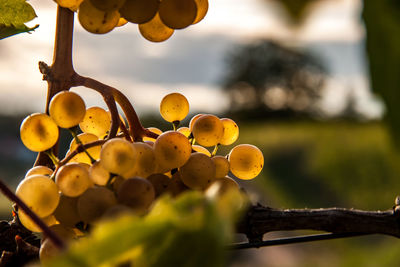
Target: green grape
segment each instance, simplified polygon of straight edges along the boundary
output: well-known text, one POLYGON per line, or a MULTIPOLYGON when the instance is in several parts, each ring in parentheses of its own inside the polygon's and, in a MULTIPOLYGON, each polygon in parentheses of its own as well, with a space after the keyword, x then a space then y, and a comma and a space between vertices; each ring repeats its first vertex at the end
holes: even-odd
POLYGON ((161 115, 164 119, 165 120, 169 122, 180 121, 184 119, 187 115, 189 111, 189 104, 186 98, 186 97, 179 93, 172 93, 167 95, 162 99, 162 100, 160 104, 160 113, 161 115))
POLYGON ((187 27, 192 24, 195 20, 197 15, 197 8, 195 0, 163 0, 160 4, 159 11, 160 17, 164 24, 173 29, 182 29, 187 27))
POLYGON ((21 139, 23 143, 26 147, 32 151, 37 152, 44 151, 49 149, 55 145, 58 139, 59 135, 59 131, 58 127, 54 121, 48 115, 44 114, 34 113, 24 119, 21 125, 20 129, 20 133, 21 139))
POLYGON ((193 125, 193 129, 192 132, 195 139, 198 144, 202 146, 209 147, 217 145, 220 141, 224 134, 224 129, 223 124, 219 118, 213 115, 203 115, 198 118, 193 125))
POLYGON ((208 149, 205 148, 199 145, 192 145, 192 149, 196 152, 202 153, 208 156, 209 157, 211 157, 211 154, 208 149))
POLYGON ((231 150, 229 154, 230 171, 237 177, 244 180, 249 180, 255 178, 261 171, 263 167, 264 163, 264 158, 262 153, 256 146, 247 144, 238 145, 231 150))
POLYGON ((227 176, 229 172, 230 167, 229 162, 227 158, 222 156, 215 156, 210 159, 214 162, 216 169, 216 178, 221 178, 227 176))
POLYGON ((131 207, 136 213, 140 214, 144 214, 148 209, 152 203, 155 198, 155 193, 154 189, 152 185, 148 180, 142 178, 134 177, 136 178, 131 178, 124 181, 119 187, 117 192, 117 196, 118 202, 124 205, 131 207))
POLYGON ((81 221, 81 219, 78 212, 77 207, 78 198, 74 198, 66 196, 62 194, 61 193, 59 203, 54 213, 55 218, 62 224, 68 227, 74 227, 77 223, 81 221))
POLYGON ((61 6, 61 7, 68 8, 73 11, 75 12, 76 11, 83 0, 54 0, 57 4, 61 6))
POLYGON ((76 197, 80 195, 88 189, 91 185, 91 183, 87 169, 86 169, 77 163, 68 163, 60 168, 56 175, 56 183, 61 192, 65 195, 71 197, 76 197))
POLYGON ((90 188, 83 193, 78 199, 77 205, 78 213, 81 219, 86 223, 92 223, 99 219, 107 209, 117 204, 116 197, 112 191, 104 187, 99 187, 95 186, 90 188))
POLYGON ((59 197, 58 188, 56 184, 48 177, 43 175, 34 175, 21 181, 16 190, 16 195, 41 218, 48 216, 53 213, 58 205, 59 201, 59 197))
MULTIPOLYGON (((84 144, 90 143, 98 140, 98 138, 96 135, 88 133, 82 133, 77 136, 81 143, 84 144)), ((82 153, 79 153, 71 159, 71 162, 79 162, 84 163, 91 164, 92 162, 88 155, 84 152, 80 152, 82 153)), ((101 146, 99 145, 100 146, 96 146, 86 149, 86 150, 93 159, 95 160, 99 159, 101 150, 101 146)), ((78 148, 78 145, 75 138, 71 141, 69 151, 73 151, 78 148)))
POLYGON ((63 91, 56 94, 52 99, 49 106, 49 112, 50 116, 59 127, 64 128, 70 128, 79 124, 83 119, 85 115, 86 109, 85 103, 81 97, 77 94, 73 92, 67 91, 63 91))
MULTIPOLYGON (((18 212, 18 217, 22 225, 29 230, 33 232, 42 232, 42 229, 27 215, 26 214, 21 208, 18 212)), ((52 214, 41 219, 47 226, 49 226, 53 225, 57 223, 56 219, 52 214)))
POLYGON ((138 25, 139 31, 143 37, 149 41, 154 42, 161 42, 165 41, 171 37, 174 32, 174 29, 172 29, 163 24, 158 14, 158 12, 150 21, 138 25))
POLYGON ((90 0, 93 6, 98 9, 104 11, 110 11, 117 10, 124 4, 125 0, 90 0))
POLYGON ((137 155, 136 163, 135 164, 133 168, 124 174, 122 176, 126 178, 136 177, 134 176, 145 178, 150 175, 154 173, 156 167, 155 154, 153 148, 148 145, 144 143, 138 142, 134 142, 133 145, 136 151, 137 155))
POLYGON ((193 127, 194 123, 198 120, 197 119, 203 115, 205 114, 198 114, 194 116, 193 116, 189 123, 189 129, 191 133, 193 131, 193 127))
POLYGON ((126 140, 118 138, 115 138, 108 141, 103 145, 100 156, 100 161, 102 165, 105 169, 111 173, 115 174, 122 175, 130 171, 133 166, 134 166, 137 159, 137 153, 132 143, 126 140))
POLYGON ((179 170, 181 175, 181 179, 183 183, 187 186, 192 189, 196 189, 203 190, 207 188, 211 182, 215 180, 215 176, 216 170, 215 165, 211 158, 201 153, 196 152, 192 153, 189 159, 179 170))
POLYGON ((185 164, 189 158, 191 153, 191 145, 189 142, 187 137, 180 133, 175 131, 167 131, 160 135, 157 139, 154 145, 154 149, 159 172, 162 173, 166 172, 171 169, 178 168, 185 164))
POLYGON ((190 129, 187 127, 181 127, 176 130, 181 133, 187 137, 189 137, 191 133, 190 129))
POLYGON ((209 5, 208 0, 195 0, 197 8, 197 14, 195 19, 193 23, 191 24, 195 24, 199 22, 206 16, 208 9, 209 5))
POLYGON ((28 170, 25 176, 25 178, 33 175, 42 175, 51 176, 53 174, 53 170, 45 166, 36 166, 28 170))
POLYGON ((170 183, 171 179, 167 176, 163 174, 160 174, 156 173, 158 174, 153 174, 147 177, 147 180, 152 184, 155 191, 155 196, 156 198, 161 195, 167 190, 168 186, 170 183))
POLYGON ((119 21, 120 15, 117 10, 111 11, 106 12, 98 9, 93 6, 90 0, 84 0, 79 7, 78 12, 78 19, 82 27, 89 32, 97 34, 104 34, 109 32, 115 28, 119 21))
POLYGON ((170 194, 175 197, 182 193, 183 192, 189 190, 189 188, 183 183, 181 179, 181 175, 179 171, 178 171, 173 174, 167 187, 165 192, 170 194))
POLYGON ((119 9, 120 15, 130 22, 140 24, 145 23, 151 20, 156 14, 158 10, 159 6, 159 0, 126 0, 123 6, 119 9))
MULTIPOLYGON (((156 135, 161 135, 162 133, 163 132, 159 129, 154 127, 153 127, 146 128, 152 132, 158 134, 156 135)), ((153 143, 156 139, 149 137, 143 137, 143 141, 153 141, 153 143)))
POLYGON ((93 183, 97 184, 98 185, 105 186, 108 182, 110 179, 110 172, 109 172, 101 165, 100 161, 95 161, 91 166, 89 170, 89 176, 93 183))
POLYGON ((81 130, 85 133, 90 133, 95 135, 99 138, 101 138, 107 134, 108 134, 109 130, 110 130, 111 124, 110 116, 107 111, 99 107, 91 107, 86 110, 86 112, 83 120, 79 125, 81 130))
POLYGON ((222 139, 220 140, 220 144, 225 145, 230 145, 232 144, 238 139, 239 135, 239 129, 237 124, 232 120, 228 118, 222 118, 221 121, 223 125, 224 131, 222 139))

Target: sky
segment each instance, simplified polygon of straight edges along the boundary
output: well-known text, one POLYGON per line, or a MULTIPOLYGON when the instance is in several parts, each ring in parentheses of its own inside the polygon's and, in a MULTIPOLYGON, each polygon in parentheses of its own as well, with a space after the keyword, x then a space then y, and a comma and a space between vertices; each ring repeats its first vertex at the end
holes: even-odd
MULTIPOLYGON (((286 23, 284 11, 274 1, 250 0, 210 0, 209 12, 203 21, 186 29, 176 31, 168 41, 156 44, 148 42, 139 35, 136 25, 130 23, 105 35, 96 35, 86 32, 76 20, 74 39, 74 64, 76 71, 82 75, 92 77, 119 89, 132 101, 139 114, 151 111, 158 112, 158 105, 164 95, 173 91, 181 92, 187 96, 193 112, 222 112, 229 107, 228 99, 221 90, 219 85, 226 69, 226 55, 237 46, 261 38, 272 38, 291 45, 302 46, 320 57, 327 66, 330 73, 321 106, 326 113, 334 115, 342 109, 350 89, 358 97, 357 108, 367 116, 372 118, 381 117, 383 110, 382 105, 370 93, 367 68, 363 50, 364 29, 359 17, 361 5, 360 0, 325 0, 314 8, 311 14, 300 29, 294 30, 286 23)), ((30 0, 31 5, 35 8, 38 17, 30 25, 40 24, 39 28, 31 34, 22 34, 0 41, 0 112, 11 114, 20 113, 43 112, 47 86, 37 68, 38 61, 44 61, 51 64, 53 48, 56 12, 56 4, 50 0, 30 0)), ((83 96, 88 106, 99 105, 102 101, 100 96, 86 88, 73 89, 83 96)))

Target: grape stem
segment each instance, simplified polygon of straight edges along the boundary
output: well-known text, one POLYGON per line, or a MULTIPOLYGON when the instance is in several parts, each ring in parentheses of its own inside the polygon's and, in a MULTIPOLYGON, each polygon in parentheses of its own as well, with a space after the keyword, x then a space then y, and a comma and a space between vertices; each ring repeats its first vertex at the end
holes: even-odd
MULTIPOLYGON (((71 134, 75 140, 78 145, 83 145, 83 144, 79 138, 76 132, 76 128, 72 128, 68 129, 71 134)), ((96 161, 90 154, 84 146, 82 146, 85 153, 89 158, 92 164, 96 161)))
POLYGON ((44 223, 42 219, 38 216, 15 194, 5 185, 1 179, 0 180, 0 190, 10 201, 15 202, 19 209, 20 209, 35 223, 52 242, 54 245, 63 250, 66 246, 64 242, 44 223))

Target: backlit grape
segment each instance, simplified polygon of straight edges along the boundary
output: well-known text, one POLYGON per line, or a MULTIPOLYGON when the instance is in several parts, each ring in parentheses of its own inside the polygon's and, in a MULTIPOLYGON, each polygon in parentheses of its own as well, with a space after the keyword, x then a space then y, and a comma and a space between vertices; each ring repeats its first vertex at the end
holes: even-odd
POLYGON ((89 32, 97 34, 104 34, 109 32, 115 28, 119 21, 120 15, 117 10, 109 11, 103 11, 98 9, 93 6, 90 0, 84 0, 79 7, 78 12, 78 19, 82 27, 89 32))
POLYGON ((177 93, 172 93, 167 95, 166 95, 162 100, 160 104, 160 113, 163 118, 167 121, 169 122, 180 121, 184 119, 187 115, 189 111, 189 104, 186 98, 186 97, 181 94, 177 93))
POLYGON ((220 119, 213 115, 207 115, 200 116, 193 125, 193 129, 192 132, 195 139, 198 144, 207 147, 215 146, 220 142, 223 136, 224 132, 224 128, 222 123, 220 119))
POLYGON ((242 144, 233 148, 229 154, 229 158, 230 168, 231 172, 237 177, 244 180, 254 179, 261 171, 263 167, 264 163, 264 158, 262 153, 256 146, 247 144, 242 144))
POLYGON ((67 91, 63 91, 56 94, 52 99, 49 106, 49 113, 51 117, 58 126, 62 128, 70 128, 79 124, 83 119, 85 115, 86 109, 85 103, 81 97, 77 94, 73 92, 67 91))

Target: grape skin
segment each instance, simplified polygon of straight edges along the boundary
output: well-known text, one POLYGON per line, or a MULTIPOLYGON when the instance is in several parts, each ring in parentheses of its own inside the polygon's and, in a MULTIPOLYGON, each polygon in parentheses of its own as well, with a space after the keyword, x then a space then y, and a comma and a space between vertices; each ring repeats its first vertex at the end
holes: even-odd
POLYGON ((134 177, 136 178, 131 178, 124 181, 120 186, 117 192, 118 202, 122 204, 126 205, 132 208, 136 213, 140 214, 144 214, 148 209, 155 198, 155 192, 153 187, 151 183, 147 180, 139 177, 134 177))
POLYGON ((222 118, 221 121, 223 125, 224 129, 224 133, 223 136, 220 141, 220 144, 225 145, 230 145, 232 144, 238 139, 239 135, 239 129, 237 124, 232 120, 228 118, 222 118))
POLYGON ((205 114, 198 114, 194 116, 193 116, 189 123, 189 129, 191 133, 193 130, 193 126, 194 124, 197 120, 199 118, 205 114))
POLYGON ((199 145, 192 145, 192 149, 197 152, 202 153, 208 156, 209 157, 211 157, 211 154, 208 149, 205 148, 199 145))
POLYGON ((82 122, 79 125, 82 132, 86 133, 90 133, 95 135, 99 138, 101 138, 107 134, 111 127, 111 121, 110 116, 107 111, 99 107, 94 106, 87 109, 84 117, 82 122))
POLYGON ((123 6, 119 9, 120 15, 130 22, 140 24, 145 23, 151 20, 156 14, 158 10, 159 6, 159 0, 126 0, 123 6))
POLYGON ((60 128, 70 128, 79 124, 85 116, 86 108, 85 104, 82 98, 77 94, 73 92, 63 91, 56 94, 52 99, 49 106, 49 112, 50 116, 60 128))
POLYGON ((155 154, 153 148, 151 147, 147 144, 140 142, 136 142, 132 144, 135 149, 137 156, 134 167, 130 170, 122 175, 126 178, 130 178, 136 176, 144 178, 154 173, 156 167, 155 154))
POLYGON ((181 174, 181 179, 184 184, 190 188, 193 189, 203 190, 207 188, 211 182, 215 180, 215 171, 216 171, 214 162, 207 156, 201 153, 196 152, 192 153, 189 159, 179 170, 181 174))
POLYGON ((195 19, 193 23, 191 24, 196 24, 202 20, 206 15, 208 10, 209 5, 208 0, 195 0, 197 8, 197 14, 195 19))
POLYGON ((39 152, 47 150, 54 146, 58 139, 59 135, 59 131, 58 127, 54 121, 47 114, 34 113, 25 118, 22 123, 20 129, 20 136, 23 143, 30 150, 35 152, 39 152))
POLYGON ((262 153, 256 146, 247 144, 242 144, 233 148, 229 154, 228 158, 230 165, 230 171, 237 177, 244 180, 249 180, 255 178, 261 171, 263 167, 264 163, 264 158, 262 153))
POLYGON ((110 173, 101 165, 100 161, 95 161, 90 167, 89 172, 89 176, 93 183, 97 184, 98 185, 104 186, 107 184, 110 179, 110 173))
POLYGON ((42 175, 51 176, 53 174, 53 170, 45 166, 36 166, 28 170, 25 176, 25 178, 33 175, 42 175))
MULTIPOLYGON (((25 213, 24 213, 22 209, 18 211, 18 217, 22 225, 29 230, 33 232, 42 232, 42 229, 25 213)), ((56 224, 56 220, 54 216, 52 214, 50 215, 40 219, 48 226, 50 226, 56 224)))
POLYGON ((197 14, 197 8, 196 4, 194 0, 163 0, 160 4, 159 11, 160 17, 164 24, 170 28, 175 29, 182 29, 187 27, 191 25, 195 21, 197 14))
POLYGON ((102 11, 94 7, 90 1, 91 0, 84 0, 80 5, 78 11, 78 19, 82 27, 89 32, 97 34, 104 34, 109 32, 115 28, 119 21, 120 15, 117 10, 109 11, 108 12, 102 11))
POLYGON ((160 113, 161 115, 164 119, 165 120, 169 122, 180 121, 184 119, 187 115, 189 111, 189 105, 188 101, 185 96, 179 93, 172 93, 167 95, 162 99, 162 100, 160 104, 160 113))
POLYGON ((76 197, 80 195, 85 191, 91 186, 91 181, 89 177, 89 174, 86 168, 82 167, 79 163, 68 163, 60 168, 56 175, 56 183, 63 194, 70 197, 76 197))
POLYGON ((60 200, 58 205, 54 213, 55 218, 62 224, 68 227, 74 227, 81 219, 78 212, 77 207, 78 198, 74 198, 66 196, 62 194, 60 194, 60 200))
MULTIPOLYGON (((90 143, 98 140, 98 138, 96 135, 88 133, 82 133, 77 136, 81 143, 84 144, 90 143)), ((81 152, 76 155, 72 158, 70 162, 79 162, 84 163, 91 164, 92 162, 88 155, 84 152, 81 152)), ((86 150, 93 159, 95 160, 99 159, 101 150, 101 146, 99 145, 100 146, 96 146, 86 149, 86 150)), ((78 143, 77 145, 76 139, 73 139, 70 144, 70 146, 69 151, 73 151, 78 148, 78 143)))
MULTIPOLYGON (((163 132, 159 129, 154 127, 150 127, 146 129, 158 135, 161 135, 162 133, 163 132)), ((145 137, 147 136, 143 137, 143 141, 153 141, 153 143, 156 139, 149 137, 145 137)))
POLYGON ((104 11, 112 11, 117 10, 124 4, 125 0, 90 0, 93 6, 98 9, 104 11))
POLYGON ((133 145, 129 141, 119 138, 115 138, 108 141, 103 145, 100 156, 100 161, 102 165, 105 169, 111 173, 115 174, 122 175, 130 171, 134 165, 136 161, 137 157, 137 153, 133 145))
POLYGON ((223 136, 224 132, 224 128, 222 123, 219 118, 213 115, 203 115, 198 118, 194 123, 192 132, 195 139, 198 144, 202 146, 209 147, 217 145, 220 141, 223 136))
POLYGON ((187 137, 189 137, 191 133, 190 129, 187 127, 181 127, 176 130, 181 133, 187 137))
POLYGON ((170 183, 171 179, 167 176, 163 174, 153 174, 149 176, 148 175, 147 180, 152 184, 155 191, 155 196, 156 198, 161 195, 167 190, 168 186, 170 183))
POLYGON ((67 8, 75 12, 76 11, 83 0, 55 0, 56 3, 62 7, 67 8))
POLYGON ((163 24, 158 14, 158 12, 151 20, 145 23, 141 24, 138 25, 139 31, 142 36, 149 41, 154 42, 161 42, 165 41, 170 38, 173 34, 174 30, 170 28, 163 24))
POLYGON ((210 159, 214 162, 214 163, 216 167, 216 178, 221 178, 227 176, 229 172, 230 167, 228 159, 222 156, 215 156, 210 159))

